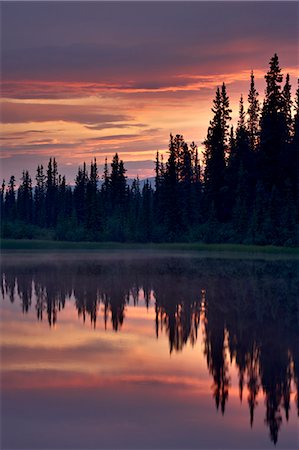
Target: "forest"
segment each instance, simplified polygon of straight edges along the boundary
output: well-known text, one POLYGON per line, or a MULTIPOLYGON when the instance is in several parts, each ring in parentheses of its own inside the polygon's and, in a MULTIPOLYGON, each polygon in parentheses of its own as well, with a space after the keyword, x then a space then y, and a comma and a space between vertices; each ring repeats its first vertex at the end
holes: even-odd
POLYGON ((247 101, 249 107, 245 109, 243 97, 240 98, 238 123, 235 128, 230 125, 231 117, 230 101, 225 84, 217 88, 212 108, 213 117, 209 125, 204 145, 204 158, 201 164, 197 145, 193 142, 189 145, 180 134, 170 135, 167 161, 157 152, 155 164, 155 182, 153 187, 148 179, 142 185, 138 177, 128 184, 124 163, 116 153, 110 165, 106 158, 103 175, 99 174, 96 158, 88 168, 85 162, 78 170, 74 184, 68 184, 65 177, 59 174, 56 159, 51 157, 47 167, 38 165, 34 181, 27 170, 23 170, 20 185, 13 174, 8 180, 3 180, 0 192, 1 224, 1 238, 51 239, 69 241, 167 242, 235 243, 286 246, 299 246, 298 177, 299 129, 299 86, 292 100, 289 73, 284 77, 281 71, 277 54, 271 58, 265 79, 266 85, 263 103, 259 99, 252 71, 247 101))

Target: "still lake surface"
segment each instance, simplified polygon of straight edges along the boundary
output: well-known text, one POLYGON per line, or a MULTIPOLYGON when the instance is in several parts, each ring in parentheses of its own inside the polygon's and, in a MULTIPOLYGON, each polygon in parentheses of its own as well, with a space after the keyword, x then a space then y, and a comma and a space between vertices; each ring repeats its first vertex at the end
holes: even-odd
POLYGON ((127 449, 274 448, 297 449, 299 441, 298 430, 299 338, 298 260, 274 260, 210 258, 193 254, 142 253, 137 251, 122 253, 113 252, 44 254, 10 253, 2 254, 1 333, 2 348, 1 357, 1 420, 3 449, 127 449))

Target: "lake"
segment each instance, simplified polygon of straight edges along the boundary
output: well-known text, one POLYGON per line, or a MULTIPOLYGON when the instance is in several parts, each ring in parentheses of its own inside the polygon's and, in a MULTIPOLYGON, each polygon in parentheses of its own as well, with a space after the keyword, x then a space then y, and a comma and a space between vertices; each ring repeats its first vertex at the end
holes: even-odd
POLYGON ((274 259, 210 257, 198 254, 136 251, 120 252, 108 252, 12 253, 2 254, 1 332, 2 350, 1 406, 2 449, 130 449, 273 448, 298 449, 299 328, 298 261, 290 259, 274 259))

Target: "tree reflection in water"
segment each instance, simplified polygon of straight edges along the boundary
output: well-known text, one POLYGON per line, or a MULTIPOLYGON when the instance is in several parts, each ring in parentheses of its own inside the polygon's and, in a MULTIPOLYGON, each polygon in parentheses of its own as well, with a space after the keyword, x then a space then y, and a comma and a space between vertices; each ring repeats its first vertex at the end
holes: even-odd
POLYGON ((2 295, 6 294, 12 303, 18 293, 23 313, 27 313, 30 308, 35 308, 38 321, 47 317, 50 326, 55 325, 67 299, 73 296, 78 314, 85 321, 88 317, 95 328, 102 309, 105 329, 110 321, 115 332, 120 331, 125 319, 126 305, 132 303, 137 306, 141 291, 147 307, 154 301, 156 337, 163 331, 168 335, 170 352, 182 351, 188 341, 192 346, 197 341, 200 321, 204 331, 204 352, 208 370, 213 381, 212 392, 216 406, 224 415, 231 385, 229 370, 230 363, 234 361, 238 370, 240 401, 243 401, 243 389, 247 386, 250 423, 252 427, 259 392, 264 393, 266 410, 265 420, 272 442, 277 442, 283 416, 288 422, 290 411, 291 382, 296 386, 296 407, 299 415, 298 387, 299 383, 299 315, 297 295, 298 287, 297 263, 289 261, 246 261, 185 258, 173 258, 112 260, 95 259, 78 262, 35 263, 13 264, 5 260, 2 269, 2 295))

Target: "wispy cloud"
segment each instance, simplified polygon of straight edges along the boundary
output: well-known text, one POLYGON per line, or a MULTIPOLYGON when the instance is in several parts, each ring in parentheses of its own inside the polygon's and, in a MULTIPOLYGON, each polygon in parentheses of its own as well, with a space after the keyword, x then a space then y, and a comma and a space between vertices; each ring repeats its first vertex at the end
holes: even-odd
POLYGON ((93 108, 88 105, 78 107, 73 105, 49 104, 45 105, 41 104, 29 103, 3 102, 2 105, 2 123, 18 123, 31 122, 66 121, 77 122, 87 124, 96 124, 110 122, 126 121, 131 119, 129 115, 121 114, 106 113, 97 108, 93 108))

